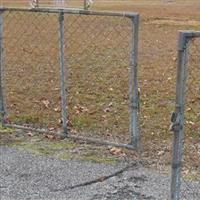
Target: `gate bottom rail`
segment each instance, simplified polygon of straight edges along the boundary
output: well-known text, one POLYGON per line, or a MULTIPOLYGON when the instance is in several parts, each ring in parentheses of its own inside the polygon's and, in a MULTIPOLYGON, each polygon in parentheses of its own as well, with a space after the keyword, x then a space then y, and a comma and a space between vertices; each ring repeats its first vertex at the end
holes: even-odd
MULTIPOLYGON (((95 144, 108 146, 119 147, 128 149, 137 150, 137 148, 130 144, 119 143, 107 141, 99 139, 97 139, 89 137, 80 136, 72 134, 69 132, 64 139, 70 139, 80 141, 84 141, 88 143, 92 143, 95 144)), ((8 124, 4 123, 3 126, 5 127, 18 129, 30 131, 34 131, 40 133, 46 133, 50 132, 52 134, 58 135, 58 136, 63 133, 61 132, 55 131, 51 131, 47 129, 28 127, 27 127, 20 125, 12 124, 8 124)))

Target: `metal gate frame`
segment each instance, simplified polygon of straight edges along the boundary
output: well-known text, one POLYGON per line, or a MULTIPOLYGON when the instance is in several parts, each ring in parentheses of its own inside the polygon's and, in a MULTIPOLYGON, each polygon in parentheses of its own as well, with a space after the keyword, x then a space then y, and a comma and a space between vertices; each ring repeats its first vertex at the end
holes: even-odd
MULTIPOLYGON (((7 11, 8 12, 28 12, 57 13, 59 20, 59 53, 60 67, 61 103, 62 127, 63 132, 59 134, 64 138, 71 138, 77 140, 82 140, 87 141, 92 143, 96 143, 104 145, 108 145, 133 149, 139 149, 139 122, 138 118, 139 110, 139 98, 138 85, 137 74, 138 46, 139 24, 139 13, 128 13, 96 11, 73 9, 44 8, 36 8, 32 9, 22 8, 0 8, 0 71, 0 108, 1 122, 3 126, 34 131, 41 133, 45 133, 49 131, 44 129, 39 129, 21 126, 14 124, 10 124, 6 123, 5 119, 6 113, 6 105, 4 97, 3 82, 3 68, 4 64, 3 59, 3 18, 2 13, 7 11), (83 137, 70 134, 67 130, 67 114, 66 105, 67 103, 65 87, 65 75, 64 46, 64 14, 89 15, 104 16, 123 17, 130 18, 132 24, 131 39, 130 65, 129 80, 129 94, 130 98, 129 103, 130 118, 129 129, 129 136, 130 144, 120 144, 112 142, 99 140, 99 139, 83 137)), ((54 134, 58 134, 56 131, 54 134)))
POLYGON ((182 156, 183 152, 183 142, 184 134, 183 130, 184 126, 184 110, 185 98, 186 88, 187 70, 188 52, 189 48, 188 45, 191 39, 195 38, 200 37, 200 31, 184 30, 178 32, 178 45, 177 50, 178 56, 177 71, 176 92, 176 99, 175 112, 172 114, 171 121, 172 122, 171 129, 174 133, 173 148, 172 168, 171 177, 171 190, 170 192, 171 198, 169 199, 174 200, 179 200, 180 198, 181 173, 182 156))

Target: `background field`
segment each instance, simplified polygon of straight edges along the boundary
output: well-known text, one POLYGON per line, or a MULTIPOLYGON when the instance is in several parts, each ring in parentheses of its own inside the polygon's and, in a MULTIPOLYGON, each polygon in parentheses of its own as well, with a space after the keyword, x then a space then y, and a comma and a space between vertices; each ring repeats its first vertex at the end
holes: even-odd
MULTIPOLYGON (((142 150, 142 156, 147 158, 154 167, 161 168, 170 167, 172 133, 169 132, 170 121, 170 114, 174 110, 176 67, 177 30, 184 29, 189 29, 200 30, 200 5, 198 1, 194 0, 178 0, 170 1, 164 0, 103 1, 95 0, 92 9, 105 10, 128 11, 140 12, 141 17, 139 55, 139 85, 141 92, 140 117, 140 123, 142 150)), ((58 126, 60 117, 58 108, 59 102, 59 74, 57 62, 58 58, 55 35, 57 31, 56 22, 56 16, 50 22, 46 16, 35 17, 26 15, 26 20, 22 13, 16 21, 12 16, 7 16, 7 24, 15 28, 16 32, 16 39, 15 43, 11 43, 8 36, 7 39, 12 48, 7 54, 14 59, 9 61, 11 69, 7 68, 7 94, 8 108, 11 112, 10 120, 16 120, 20 123, 48 124, 49 128, 58 126), (26 55, 22 71, 19 71, 20 67, 20 56, 26 55), (49 54, 43 57, 43 47, 48 43, 49 54), (29 47, 25 44, 31 44, 37 46, 34 51, 28 52, 29 47), (43 32, 34 28, 41 25, 45 27, 43 32), (23 45, 25 47, 20 51, 15 49, 16 44, 19 46, 23 45), (24 35, 29 38, 27 42, 19 39, 24 35), (26 27, 33 21, 33 26, 26 27), (32 32, 36 37, 31 39, 32 32), (48 63, 45 67, 43 69, 44 63, 48 63), (32 65, 26 65, 25 61, 32 65), (32 84, 34 79, 34 90, 32 84), (31 73, 34 68, 35 73, 31 73), (19 23, 22 18, 23 22, 19 23), (12 63, 17 67, 13 67, 12 63)), ((86 54, 92 56, 88 58, 83 57, 79 64, 73 65, 73 58, 68 69, 69 114, 70 127, 75 133, 84 132, 88 132, 116 140, 126 140, 125 135, 128 135, 128 98, 127 94, 128 88, 128 70, 127 66, 128 60, 126 52, 120 52, 120 59, 116 60, 116 64, 110 61, 105 65, 96 62, 96 68, 90 68, 88 63, 91 59, 94 65, 96 61, 95 55, 103 53, 110 46, 110 54, 115 57, 112 50, 116 49, 120 50, 120 44, 118 44, 118 34, 111 36, 110 39, 115 39, 114 43, 105 42, 101 43, 104 48, 95 54, 89 49, 85 50, 86 54)), ((185 175, 199 179, 200 177, 200 170, 199 166, 200 158, 200 145, 199 116, 198 111, 196 117, 192 119, 188 119, 189 123, 186 130, 184 162, 184 169, 185 175)), ((82 26, 72 17, 76 22, 76 26, 81 32, 76 31, 69 36, 74 39, 79 36, 79 40, 84 40, 86 45, 90 35, 93 26, 98 30, 97 24, 99 23, 98 19, 91 22, 83 19, 88 29, 82 26), (85 30, 88 34, 82 34, 85 30)), ((123 38, 125 38, 123 49, 127 49, 129 39, 127 35, 123 32, 123 38)), ((195 110, 199 110, 200 99, 196 98, 194 106, 195 110)), ((197 55, 193 63, 199 71, 199 58, 197 55)), ((14 2, 1 0, 1 4, 11 6, 14 2)), ((199 96, 199 83, 197 80, 194 84, 199 96)), ((98 37, 100 40, 93 40, 92 43, 98 45, 102 38, 98 37)), ((15 6, 24 5, 21 0, 19 5, 15 0, 15 6)), ((82 5, 79 1, 71 3, 75 5, 82 5)), ((121 31, 126 27, 130 27, 127 21, 121 31)), ((82 49, 75 46, 71 50, 82 49)), ((82 55, 81 50, 77 55, 82 55)), ((104 20, 105 27, 108 26, 104 20)))

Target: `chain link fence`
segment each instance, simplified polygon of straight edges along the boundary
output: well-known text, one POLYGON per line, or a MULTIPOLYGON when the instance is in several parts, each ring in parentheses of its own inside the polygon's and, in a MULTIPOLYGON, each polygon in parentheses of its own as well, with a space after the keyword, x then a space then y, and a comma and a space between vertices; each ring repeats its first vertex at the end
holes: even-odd
POLYGON ((84 139, 85 136, 97 139, 102 143, 102 139, 118 143, 131 143, 130 148, 134 145, 138 144, 137 115, 138 111, 137 74, 137 53, 138 31, 138 15, 126 13, 97 12, 74 10, 63 10, 63 11, 39 8, 31 11, 26 9, 2 9, 1 14, 1 31, 2 37, 1 44, 4 51, 1 53, 3 60, 1 64, 2 70, 1 79, 2 77, 2 113, 4 124, 11 125, 17 124, 26 129, 35 128, 39 131, 43 130, 64 132, 74 134, 74 138, 84 139))
POLYGON ((200 97, 199 99, 200 91, 200 80, 199 76, 200 68, 200 32, 196 31, 182 31, 179 33, 178 56, 177 80, 176 101, 176 110, 172 116, 172 129, 174 133, 173 157, 172 166, 171 194, 171 199, 175 200, 182 199, 188 199, 188 198, 196 200, 200 198, 200 192, 197 188, 198 182, 190 184, 188 180, 191 179, 197 178, 198 181, 199 162, 199 158, 198 156, 200 148, 198 138, 200 134, 200 117, 199 113, 200 107, 200 97), (193 165, 195 169, 191 169, 187 165, 192 156, 193 165), (183 130, 184 128, 184 135, 189 136, 184 140, 192 140, 187 142, 188 146, 183 146, 184 141, 183 130), (193 152, 196 151, 197 153, 195 158, 193 152), (197 174, 192 174, 193 170, 197 174), (190 177, 187 175, 190 174, 190 177))
MULTIPOLYGON (((131 148, 138 147, 139 143, 138 117, 139 99, 137 77, 138 19, 138 14, 85 11, 65 9, 61 11, 56 9, 37 8, 33 10, 21 9, 1 9, 0 28, 1 85, 0 92, 2 125, 53 133, 62 132, 66 136, 76 139, 87 140, 93 142, 131 148)), ((189 158, 193 157, 195 167, 199 168, 198 157, 194 157, 192 152, 200 150, 199 141, 193 139, 200 134, 200 117, 199 108, 200 103, 199 70, 200 32, 184 31, 179 34, 178 57, 178 67, 176 109, 172 116, 172 124, 171 128, 174 132, 174 138, 171 189, 171 199, 199 199, 199 193, 197 183, 188 181, 192 177, 188 177, 188 172, 187 159, 186 154, 182 153, 183 131, 188 136, 192 135, 192 140, 189 136, 185 139, 190 140, 184 150, 189 158), (183 124, 184 103, 185 103, 185 122, 183 124)), ((166 73, 163 68, 157 69, 152 67, 150 58, 139 75, 141 90, 141 125, 142 133, 158 136, 168 129, 168 115, 173 105, 173 95, 170 88, 162 87, 158 88, 157 85, 162 84, 163 79, 167 82, 174 82, 173 77, 166 77, 166 73)), ((157 156, 164 155, 165 161, 159 160, 156 164, 157 169, 163 170, 162 165, 168 162, 166 156, 170 155, 170 150, 163 139, 163 150, 159 151, 157 156)), ((157 48, 148 53, 150 57, 163 56, 157 48)), ((156 144, 151 147, 153 152, 157 148, 156 144)), ((199 175, 194 173, 194 177, 199 175)))

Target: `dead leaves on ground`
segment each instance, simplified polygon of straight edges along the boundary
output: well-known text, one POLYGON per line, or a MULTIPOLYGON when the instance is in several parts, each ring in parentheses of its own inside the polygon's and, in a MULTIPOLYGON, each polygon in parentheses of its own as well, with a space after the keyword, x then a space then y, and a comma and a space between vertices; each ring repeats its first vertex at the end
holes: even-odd
POLYGON ((42 100, 42 102, 45 108, 49 108, 49 104, 50 104, 49 100, 45 99, 47 100, 42 100))
POLYGON ((110 150, 110 152, 112 155, 121 156, 126 156, 125 152, 121 149, 123 148, 112 147, 110 150))
POLYGON ((56 138, 56 136, 54 135, 48 134, 44 134, 44 137, 50 140, 55 140, 56 138))
POLYGON ((88 108, 85 107, 78 104, 79 105, 74 106, 75 113, 78 115, 78 114, 88 112, 88 108))

